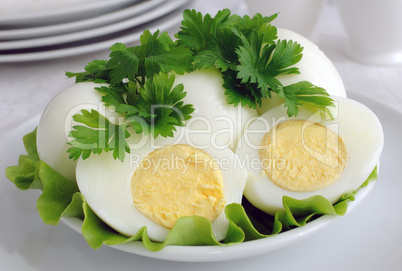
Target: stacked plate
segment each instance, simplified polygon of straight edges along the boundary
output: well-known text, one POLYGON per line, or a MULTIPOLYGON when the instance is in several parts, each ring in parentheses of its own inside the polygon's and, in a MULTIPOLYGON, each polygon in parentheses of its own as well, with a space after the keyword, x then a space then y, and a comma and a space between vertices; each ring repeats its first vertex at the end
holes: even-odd
POLYGON ((165 31, 179 24, 181 20, 183 10, 191 0, 57 0, 1 0, 0 7, 0 63, 30 61, 72 56, 106 49, 116 42, 126 43, 133 43, 139 40, 140 36, 146 28, 155 33, 156 30, 165 31))

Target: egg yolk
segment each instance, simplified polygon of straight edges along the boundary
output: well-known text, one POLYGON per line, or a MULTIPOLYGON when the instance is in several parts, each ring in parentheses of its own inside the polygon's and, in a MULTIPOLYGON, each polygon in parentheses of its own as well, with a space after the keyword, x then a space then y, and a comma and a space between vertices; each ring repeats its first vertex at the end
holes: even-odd
POLYGON ((215 160, 206 152, 188 145, 179 144, 160 147, 149 154, 143 159, 134 173, 131 180, 131 194, 135 207, 144 215, 153 221, 169 229, 173 227, 177 219, 183 216, 189 216, 196 215, 203 216, 212 222, 217 218, 224 208, 226 202, 223 190, 223 179, 222 174, 215 160))
POLYGON ((279 124, 265 134, 261 142, 260 158, 263 169, 269 178, 277 185, 286 190, 298 192, 307 192, 317 190, 325 187, 334 182, 343 171, 347 160, 347 149, 341 137, 323 125, 305 120, 289 120, 279 124))

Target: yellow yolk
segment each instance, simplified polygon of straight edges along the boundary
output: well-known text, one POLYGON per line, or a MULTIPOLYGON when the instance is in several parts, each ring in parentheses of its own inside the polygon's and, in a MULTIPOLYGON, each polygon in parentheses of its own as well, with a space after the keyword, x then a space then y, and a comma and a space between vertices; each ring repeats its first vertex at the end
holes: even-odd
POLYGON ((144 215, 153 221, 169 229, 173 227, 177 219, 183 216, 189 216, 196 215, 203 216, 213 222, 222 211, 226 203, 223 190, 223 179, 222 174, 215 160, 206 152, 187 145, 178 144, 165 146, 155 150, 146 156, 141 162, 133 175, 131 182, 131 194, 135 207, 144 215))
POLYGON ((302 192, 314 191, 325 187, 334 182, 342 172, 345 166, 347 158, 347 149, 341 137, 323 125, 303 120, 288 120, 278 125, 265 134, 261 142, 260 157, 264 171, 273 182, 284 189, 291 191, 302 192))

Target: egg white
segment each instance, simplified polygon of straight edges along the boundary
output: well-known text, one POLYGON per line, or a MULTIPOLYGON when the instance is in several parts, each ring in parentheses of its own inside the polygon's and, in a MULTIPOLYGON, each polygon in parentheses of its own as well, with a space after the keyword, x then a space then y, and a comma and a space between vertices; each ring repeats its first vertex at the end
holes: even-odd
POLYGON ((283 196, 288 196, 297 199, 305 199, 315 195, 321 195, 334 204, 343 194, 352 192, 359 188, 368 177, 379 161, 384 142, 383 131, 380 122, 374 113, 364 105, 348 98, 331 96, 335 100, 336 108, 329 108, 334 117, 333 121, 327 117, 323 119, 321 114, 306 107, 299 107, 299 113, 297 117, 287 118, 286 109, 281 105, 265 113, 253 123, 249 127, 239 143, 237 151, 241 163, 248 165, 248 178, 244 194, 247 199, 256 207, 270 214, 283 210, 282 201, 283 196), (332 184, 319 190, 308 192, 293 192, 280 187, 270 180, 263 170, 259 156, 259 151, 257 147, 266 133, 277 124, 290 119, 302 119, 320 123, 324 125, 342 137, 348 151, 348 157, 344 170, 332 184), (253 164, 248 164, 244 161, 253 161, 253 164))
MULTIPOLYGON (((137 138, 132 141, 141 142, 131 145, 131 155, 127 155, 123 163, 113 159, 111 153, 103 153, 100 155, 93 155, 85 160, 79 159, 76 171, 77 183, 82 194, 93 211, 106 223, 120 233, 130 236, 135 234, 141 228, 146 226, 149 237, 153 240, 163 242, 169 233, 168 229, 150 220, 136 209, 132 200, 130 189, 131 178, 141 160, 149 153, 159 146, 163 146, 171 144, 187 144, 201 149, 205 151, 218 162, 223 177, 224 191, 226 204, 235 203, 241 203, 243 192, 247 177, 247 172, 238 166, 236 156, 229 148, 221 149, 216 148, 211 144, 209 135, 201 134, 193 136, 190 141, 184 135, 183 131, 187 129, 182 127, 178 129, 173 138, 168 138, 158 137, 154 140, 150 137, 145 141, 137 138)), ((225 215, 224 210, 212 223, 213 234, 217 240, 221 240, 225 237, 228 227, 228 221, 225 215)), ((133 135, 133 137, 138 137, 141 135, 133 135)))
POLYGON ((224 147, 228 146, 234 151, 241 136, 250 123, 250 120, 258 117, 256 110, 248 107, 234 106, 226 102, 225 90, 223 87, 223 80, 222 75, 218 69, 214 68, 198 70, 182 75, 176 75, 175 85, 184 84, 184 90, 187 94, 183 101, 187 104, 192 104, 195 110, 192 114, 192 118, 188 121, 187 126, 193 130, 197 130, 201 133, 211 133, 211 140, 224 147))
POLYGON ((71 118, 75 114, 80 113, 81 109, 89 110, 94 109, 101 113, 115 123, 122 116, 107 108, 101 101, 102 94, 94 88, 108 85, 106 84, 96 84, 92 82, 85 82, 83 83, 78 83, 64 89, 52 99, 44 110, 37 128, 37 148, 40 159, 46 163, 62 175, 70 180, 75 181, 75 173, 76 161, 69 159, 67 151, 70 146, 66 144, 72 140, 68 136, 68 132, 71 131, 73 126, 78 124, 71 118))
MULTIPOLYGON (((346 92, 341 78, 338 72, 332 62, 317 45, 310 41, 310 40, 299 34, 290 30, 279 28, 277 34, 279 40, 292 40, 297 42, 304 48, 302 52, 303 56, 299 62, 291 66, 299 68, 300 74, 281 75, 276 77, 284 86, 290 85, 302 81, 308 81, 317 86, 323 88, 331 95, 335 96, 346 97, 346 92)), ((264 99, 261 107, 257 108, 258 114, 261 115, 276 106, 283 103, 283 99, 279 98, 275 93, 272 93, 272 97, 264 99)))

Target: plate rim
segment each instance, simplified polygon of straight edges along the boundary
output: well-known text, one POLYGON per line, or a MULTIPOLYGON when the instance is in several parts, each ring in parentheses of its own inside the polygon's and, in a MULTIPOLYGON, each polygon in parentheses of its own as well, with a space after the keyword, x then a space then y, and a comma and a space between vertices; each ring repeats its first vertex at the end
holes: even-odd
POLYGON ((134 16, 168 0, 154 0, 152 1, 142 1, 139 3, 126 8, 117 10, 94 17, 92 17, 76 21, 68 22, 52 25, 41 26, 6 30, 0 30, 0 41, 27 39, 25 38, 34 38, 76 31, 90 28, 114 22, 125 19, 131 16, 134 16))
MULTIPOLYGON (((10 54, 0 55, 0 63, 9 63, 26 62, 61 58, 86 54, 108 49, 112 45, 117 42, 128 44, 133 43, 138 41, 141 34, 143 33, 144 29, 141 29, 135 32, 121 36, 116 36, 110 39, 104 41, 64 48, 47 51, 42 51, 17 54, 10 54)), ((177 10, 164 16, 164 18, 158 19, 151 22, 147 29, 153 32, 159 29, 161 31, 166 31, 179 23, 182 19, 182 11, 178 12, 177 10)), ((194 0, 179 0, 185 5, 194 0)))
MULTIPOLYGON (((128 4, 127 0, 106 0, 102 1, 98 1, 92 2, 79 6, 75 6, 67 8, 62 8, 55 10, 48 10, 40 12, 34 13, 27 13, 4 15, 0 16, 0 26, 16 26, 28 24, 42 23, 43 22, 50 23, 59 22, 61 17, 66 16, 70 14, 74 14, 79 15, 84 14, 88 16, 107 10, 111 8, 119 8, 123 7, 128 4), (51 20, 55 18, 58 20, 51 20)), ((138 0, 129 0, 133 3, 140 1, 138 0)))
MULTIPOLYGON (((363 187, 356 193, 354 201, 348 203, 348 210, 344 216, 330 215, 324 215, 310 222, 303 226, 286 231, 273 236, 231 245, 213 246, 185 246, 171 245, 164 247, 161 251, 154 252, 147 250, 143 245, 141 241, 137 241, 115 245, 102 245, 115 249, 129 253, 155 259, 179 262, 219 262, 237 259, 242 259, 267 253, 277 250, 295 243, 315 234, 331 225, 336 223, 349 214, 369 195, 376 183, 375 181, 369 183, 366 187, 363 187), (240 256, 238 250, 243 250, 240 256)), ((62 217, 61 221, 76 232, 81 234, 82 219, 72 217, 62 217)))
POLYGON ((29 50, 35 48, 49 46, 53 46, 73 42, 78 42, 82 40, 92 39, 117 32, 126 30, 152 21, 164 16, 169 13, 174 11, 188 0, 176 0, 174 1, 166 1, 155 9, 149 10, 139 16, 137 16, 113 23, 114 24, 108 24, 98 27, 57 35, 23 40, 11 41, 4 41, 0 43, 0 50, 19 50, 24 49, 29 50))

